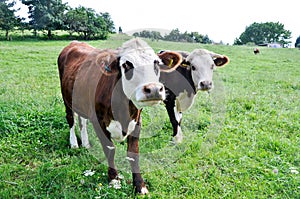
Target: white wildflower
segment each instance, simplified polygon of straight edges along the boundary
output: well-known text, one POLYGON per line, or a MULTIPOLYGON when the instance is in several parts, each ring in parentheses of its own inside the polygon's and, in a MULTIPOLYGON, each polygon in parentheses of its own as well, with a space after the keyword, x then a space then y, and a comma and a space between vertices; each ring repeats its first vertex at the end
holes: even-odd
POLYGON ((87 170, 83 172, 83 175, 86 176, 93 176, 95 173, 96 172, 91 170, 87 170))

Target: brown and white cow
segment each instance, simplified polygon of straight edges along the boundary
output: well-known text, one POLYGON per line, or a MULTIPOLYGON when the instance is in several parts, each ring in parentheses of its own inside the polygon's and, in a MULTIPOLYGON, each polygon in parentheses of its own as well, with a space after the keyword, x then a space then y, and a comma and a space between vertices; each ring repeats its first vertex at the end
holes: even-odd
MULTIPOLYGON (((157 104, 165 99, 165 89, 162 83, 159 82, 160 71, 168 71, 175 70, 182 60, 180 53, 167 52, 161 56, 164 59, 177 60, 170 66, 163 65, 161 60, 147 44, 147 43, 139 39, 134 39, 124 43, 121 47, 116 50, 107 49, 102 50, 92 47, 85 43, 77 42, 73 42, 62 50, 58 59, 58 63, 61 85, 61 90, 66 110, 66 118, 70 128, 70 139, 72 147, 78 147, 74 129, 75 124, 74 119, 74 113, 76 113, 82 118, 90 120, 97 135, 101 143, 106 157, 108 161, 108 177, 111 183, 119 183, 118 173, 114 163, 115 147, 111 139, 121 142, 127 138, 127 158, 130 162, 133 178, 133 185, 136 192, 144 194, 149 193, 141 176, 139 166, 139 150, 138 145, 141 123, 140 114, 143 107, 157 104)), ((89 147, 86 128, 83 128, 82 133, 84 138, 83 143, 84 147, 89 147)))
POLYGON ((183 57, 183 61, 180 65, 176 70, 169 73, 162 72, 160 77, 160 81, 164 84, 166 88, 167 96, 163 103, 165 103, 169 118, 173 128, 173 140, 176 144, 182 142, 183 137, 180 124, 182 119, 182 113, 191 107, 198 91, 210 91, 213 87, 213 71, 218 67, 223 66, 229 62, 229 58, 227 56, 214 53, 205 49, 196 49, 190 53, 186 52, 180 52, 183 57))

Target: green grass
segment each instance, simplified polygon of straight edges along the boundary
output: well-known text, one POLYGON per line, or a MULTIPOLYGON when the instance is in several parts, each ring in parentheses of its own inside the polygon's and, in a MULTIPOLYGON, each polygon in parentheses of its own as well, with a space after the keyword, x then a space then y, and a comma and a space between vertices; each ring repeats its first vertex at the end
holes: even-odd
MULTIPOLYGON (((215 71, 215 89, 211 94, 199 93, 193 108, 184 114, 182 125, 185 138, 181 146, 170 145, 172 130, 163 105, 143 110, 142 136, 140 143, 142 173, 151 194, 149 198, 300 198, 300 177, 293 170, 300 172, 300 52, 296 49, 277 49, 261 48, 261 54, 254 55, 251 47, 235 46, 220 46, 165 42, 152 42, 147 42, 157 51, 164 49, 183 50, 191 51, 196 48, 205 48, 228 56, 231 61, 226 67, 215 71)), ((59 53, 70 41, 14 41, 0 43, 0 198, 134 198, 128 163, 124 160, 126 145, 117 144, 117 166, 124 177, 122 190, 109 189, 106 175, 107 167, 103 155, 90 125, 89 128, 90 136, 94 145, 93 149, 70 149, 68 140, 69 130, 65 118, 63 102, 61 98, 56 60, 59 53), (86 170, 96 171, 93 176, 83 176, 86 170)), ((91 45, 100 48, 110 47, 115 48, 121 45, 126 38, 113 36, 108 41, 90 41, 91 45)))

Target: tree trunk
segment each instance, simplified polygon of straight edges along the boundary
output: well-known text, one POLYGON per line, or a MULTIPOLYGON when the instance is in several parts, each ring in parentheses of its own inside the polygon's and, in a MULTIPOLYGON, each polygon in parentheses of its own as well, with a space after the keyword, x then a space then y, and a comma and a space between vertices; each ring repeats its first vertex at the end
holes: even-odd
POLYGON ((10 31, 6 30, 6 35, 5 33, 6 37, 7 42, 9 39, 9 32, 10 31))
POLYGON ((51 39, 52 38, 52 34, 50 29, 49 28, 48 32, 47 36, 48 34, 48 39, 51 39))

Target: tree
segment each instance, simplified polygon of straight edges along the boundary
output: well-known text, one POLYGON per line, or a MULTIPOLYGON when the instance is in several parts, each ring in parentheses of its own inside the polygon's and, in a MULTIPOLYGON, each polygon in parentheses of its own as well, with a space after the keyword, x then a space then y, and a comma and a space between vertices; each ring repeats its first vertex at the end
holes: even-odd
POLYGON ((29 23, 31 26, 35 31, 40 30, 45 30, 47 31, 47 35, 49 39, 52 38, 52 31, 61 29, 63 24, 63 19, 64 13, 67 7, 67 3, 62 3, 62 0, 22 0, 22 3, 28 6, 30 22, 29 23))
POLYGON ((179 41, 180 37, 180 33, 181 34, 179 30, 180 29, 175 28, 177 29, 173 29, 168 35, 165 35, 164 39, 168 41, 179 41))
POLYGON ((122 27, 120 25, 118 29, 119 34, 122 34, 123 32, 122 27))
POLYGON ((106 28, 109 33, 114 33, 116 32, 113 20, 111 18, 110 14, 106 12, 102 13, 100 13, 101 18, 102 17, 106 24, 106 28))
POLYGON ((22 19, 20 17, 16 17, 14 13, 17 11, 17 10, 12 7, 14 7, 16 2, 14 1, 0 0, 0 29, 4 30, 5 32, 6 39, 9 40, 9 31, 12 31, 15 27, 19 25, 22 19))
POLYGON ((295 47, 300 49, 300 36, 296 39, 295 46, 295 47))
POLYGON ((85 40, 90 39, 93 37, 96 38, 96 37, 100 39, 106 39, 109 33, 112 33, 115 29, 113 23, 110 18, 108 13, 104 13, 97 14, 94 10, 90 8, 86 8, 82 6, 80 6, 74 9, 71 9, 66 13, 64 21, 65 26, 64 26, 66 30, 67 30, 72 34, 73 32, 77 32, 80 36, 81 34, 85 40))
POLYGON ((211 44, 212 42, 213 41, 209 39, 208 35, 204 35, 203 39, 202 37, 202 42, 199 43, 207 44, 211 44))
POLYGON ((291 38, 291 32, 288 30, 284 30, 284 25, 278 22, 274 23, 275 22, 258 23, 254 22, 254 23, 247 27, 246 27, 245 31, 241 34, 239 38, 235 39, 234 44, 238 45, 239 44, 255 43, 256 45, 259 44, 270 43, 277 42, 283 45, 283 46, 291 42, 287 40, 291 38))

